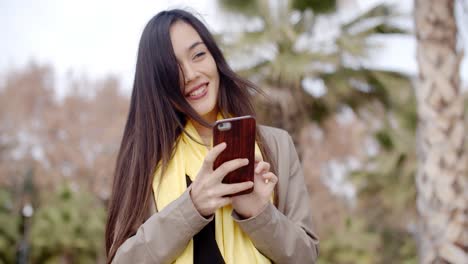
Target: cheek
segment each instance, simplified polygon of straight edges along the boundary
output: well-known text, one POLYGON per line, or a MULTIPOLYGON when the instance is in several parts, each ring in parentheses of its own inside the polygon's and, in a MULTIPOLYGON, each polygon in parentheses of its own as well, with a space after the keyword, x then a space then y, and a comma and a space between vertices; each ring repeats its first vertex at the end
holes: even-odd
POLYGON ((208 71, 207 72, 210 76, 211 80, 213 83, 213 87, 214 87, 216 91, 216 96, 219 90, 219 85, 220 81, 219 72, 215 61, 213 57, 211 55, 208 61, 207 59, 206 62, 205 66, 208 71))
POLYGON ((214 68, 213 66, 211 73, 212 71, 212 78, 215 83, 215 85, 218 91, 220 80, 220 78, 218 70, 216 66, 214 68))
POLYGON ((213 81, 213 85, 215 92, 216 97, 218 97, 219 92, 220 88, 219 85, 220 87, 220 81, 218 72, 216 71, 213 76, 212 81, 213 81))
POLYGON ((216 63, 213 57, 211 56, 210 55, 209 60, 207 60, 206 66, 209 70, 210 74, 212 77, 212 78, 216 78, 219 79, 219 75, 216 63))

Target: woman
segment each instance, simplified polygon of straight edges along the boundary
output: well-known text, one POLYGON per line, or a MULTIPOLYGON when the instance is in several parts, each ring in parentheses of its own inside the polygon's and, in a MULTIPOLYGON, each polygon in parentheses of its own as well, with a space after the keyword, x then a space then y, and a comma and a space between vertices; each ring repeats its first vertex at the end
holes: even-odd
POLYGON ((257 149, 254 181, 234 184, 222 184, 222 179, 227 173, 248 164, 248 160, 238 159, 226 162, 214 171, 213 162, 227 145, 223 143, 211 148, 211 125, 218 119, 230 116, 254 115, 251 99, 251 91, 257 89, 254 85, 236 75, 227 64, 212 36, 204 25, 190 13, 180 10, 163 11, 151 19, 145 28, 140 41, 135 78, 128 117, 117 161, 106 229, 106 250, 109 263, 314 263, 317 256, 318 239, 312 231, 308 196, 299 161, 292 142, 286 131, 258 125, 256 139, 257 149), (253 187, 254 191, 250 194, 231 197, 227 196, 253 187))

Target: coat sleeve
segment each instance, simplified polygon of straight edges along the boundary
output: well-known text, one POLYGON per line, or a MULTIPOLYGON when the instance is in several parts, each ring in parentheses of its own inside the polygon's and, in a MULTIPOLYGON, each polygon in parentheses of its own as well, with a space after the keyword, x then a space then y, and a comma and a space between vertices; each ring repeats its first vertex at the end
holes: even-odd
POLYGON ((127 239, 118 249, 112 263, 120 264, 123 263, 170 263, 174 261, 176 257, 181 254, 195 234, 199 232, 204 226, 210 222, 214 218, 207 219, 201 216, 193 204, 189 192, 191 188, 188 188, 179 198, 175 200, 159 212, 155 213, 144 223, 140 226, 135 235, 127 239))
POLYGON ((285 201, 286 204, 284 212, 279 211, 273 204, 269 203, 260 214, 252 218, 241 220, 237 214, 233 212, 234 219, 249 236, 253 242, 256 248, 275 263, 315 263, 318 256, 318 238, 313 231, 311 211, 307 189, 304 180, 303 171, 291 138, 286 132, 289 149, 288 157, 279 156, 278 159, 284 158, 289 159, 289 171, 288 185, 285 201))

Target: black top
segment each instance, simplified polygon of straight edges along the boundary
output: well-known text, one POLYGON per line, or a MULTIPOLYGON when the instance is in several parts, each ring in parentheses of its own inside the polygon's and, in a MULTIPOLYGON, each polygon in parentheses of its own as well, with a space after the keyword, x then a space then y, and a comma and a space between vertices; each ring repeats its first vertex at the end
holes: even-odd
MULTIPOLYGON (((202 229, 193 237, 194 247, 194 254, 193 256, 194 264, 225 264, 224 260, 221 254, 215 239, 215 221, 213 217, 213 220, 202 229)), ((186 175, 187 188, 192 183, 191 179, 186 175)))

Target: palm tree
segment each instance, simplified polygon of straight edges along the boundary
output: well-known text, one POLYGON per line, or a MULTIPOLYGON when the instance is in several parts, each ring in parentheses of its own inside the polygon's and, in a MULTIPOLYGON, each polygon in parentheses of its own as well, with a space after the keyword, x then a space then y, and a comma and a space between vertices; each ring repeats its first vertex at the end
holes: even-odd
MULTIPOLYGON (((373 132, 380 148, 378 155, 371 156, 360 169, 352 172, 351 177, 357 189, 357 204, 353 221, 364 219, 366 224, 363 235, 369 232, 379 238, 378 243, 372 244, 375 246, 380 245, 381 249, 376 251, 378 257, 371 263, 417 263, 417 246, 416 242, 417 232, 416 228, 417 224, 416 199, 416 193, 414 180, 416 173, 417 158, 415 148, 416 111, 414 94, 409 90, 407 96, 402 96, 399 108, 385 113, 391 117, 384 120, 382 127, 373 132)), ((339 233, 338 239, 344 235, 339 233)))
MULTIPOLYGON (((401 33, 405 30, 390 26, 388 20, 395 15, 391 7, 381 4, 346 22, 340 22, 330 26, 326 31, 320 31, 313 25, 322 23, 324 17, 336 20, 333 14, 322 16, 323 12, 333 11, 337 1, 283 1, 275 7, 268 6, 269 1, 221 1, 222 7, 231 12, 241 13, 248 17, 245 21, 260 25, 235 34, 223 35, 225 52, 240 72, 265 89, 271 101, 266 101, 257 96, 260 102, 257 106, 265 112, 260 118, 275 126, 286 128, 299 143, 297 136, 303 126, 311 121, 316 121, 323 126, 330 115, 335 114, 342 106, 349 106, 357 113, 370 113, 372 121, 381 120, 382 128, 378 131, 366 131, 370 134, 374 133, 383 150, 372 162, 377 169, 372 172, 362 170, 356 174, 359 191, 358 208, 351 218, 346 219, 344 226, 334 225, 330 234, 323 226, 318 226, 319 230, 327 233, 321 248, 324 263, 385 263, 396 262, 415 263, 415 248, 408 225, 414 218, 414 165, 415 155, 413 150, 415 114, 414 97, 408 77, 394 72, 369 69, 359 62, 372 47, 367 40, 376 33, 401 33), (321 86, 325 92, 306 92, 310 80, 316 88, 321 86), (240 63, 247 56, 249 63, 240 63), (274 50, 264 55, 264 49, 274 50)), ((307 174, 308 187, 315 189, 313 197, 322 206, 314 209, 315 218, 331 218, 324 208, 337 207, 332 203, 322 204, 323 198, 331 196, 330 192, 318 193, 315 186, 323 186, 322 190, 327 189, 318 177, 307 174)), ((348 214, 342 206, 338 206, 339 213, 348 214)), ((310 148, 305 143, 297 147, 310 148)), ((333 218, 341 217, 334 213, 333 218)), ((335 196, 335 203, 340 203, 335 196)))
POLYGON ((263 0, 252 1, 236 0, 232 1, 220 0, 221 7, 229 13, 237 14, 236 18, 242 17, 247 24, 260 24, 256 27, 245 28, 239 32, 221 35, 225 51, 239 72, 266 90, 269 100, 265 101, 263 97, 256 97, 259 101, 260 117, 264 122, 288 130, 297 144, 301 128, 310 121, 321 121, 345 105, 355 109, 375 99, 389 107, 389 94, 387 82, 398 82, 399 86, 391 87, 393 90, 410 88, 406 76, 393 72, 372 70, 364 67, 360 60, 366 56, 366 52, 371 46, 367 41, 369 37, 377 33, 400 33, 405 31, 389 24, 387 20, 395 15, 390 7, 382 4, 375 7, 347 22, 339 22, 336 15, 321 16, 318 14, 335 10, 336 1, 277 1, 273 6, 271 1, 263 0), (324 21, 332 23, 325 31, 320 27, 313 26, 324 21), (305 92, 315 87, 315 93, 305 92))
POLYGON ((420 254, 422 263, 468 263, 468 220, 467 215, 468 209, 467 154, 465 146, 466 131, 464 121, 464 99, 460 90, 460 78, 459 74, 460 62, 463 56, 456 46, 457 38, 457 30, 454 14, 454 0, 415 0, 415 19, 417 42, 417 58, 419 66, 419 82, 416 89, 419 123, 417 138, 419 167, 417 172, 416 181, 418 194, 417 199, 417 207, 421 218, 420 231, 420 254))

